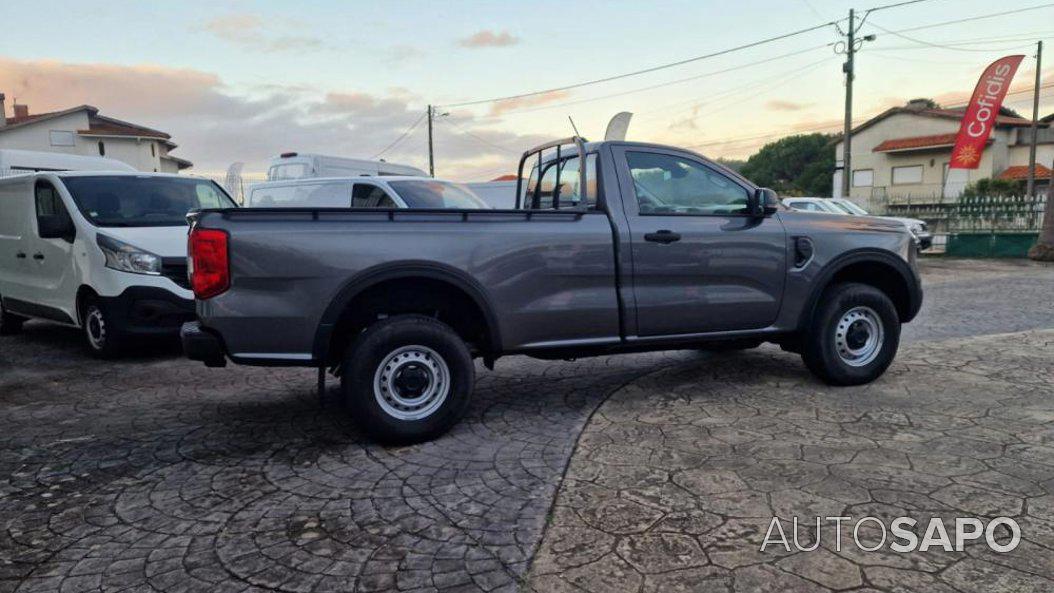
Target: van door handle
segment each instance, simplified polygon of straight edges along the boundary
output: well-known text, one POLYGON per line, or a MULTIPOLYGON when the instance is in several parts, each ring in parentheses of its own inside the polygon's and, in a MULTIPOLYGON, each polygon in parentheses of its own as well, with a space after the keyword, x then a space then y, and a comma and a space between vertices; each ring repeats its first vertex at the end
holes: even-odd
POLYGON ((667 244, 681 240, 681 235, 672 231, 663 229, 653 233, 648 233, 643 236, 646 241, 667 244))
POLYGON ((26 253, 22 252, 17 252, 15 256, 16 258, 20 259, 24 259, 27 257, 26 253))
POLYGON ((45 259, 45 256, 41 253, 36 253, 33 255, 33 259, 37 260, 41 260, 45 259))

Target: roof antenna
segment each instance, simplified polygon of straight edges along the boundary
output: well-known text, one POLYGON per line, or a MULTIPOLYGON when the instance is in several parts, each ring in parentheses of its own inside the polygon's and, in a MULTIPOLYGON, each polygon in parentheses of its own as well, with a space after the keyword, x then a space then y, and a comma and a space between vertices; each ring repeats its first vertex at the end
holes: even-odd
POLYGON ((569 114, 568 118, 574 131, 576 136, 581 137, 581 135, 576 126, 571 116, 569 114))

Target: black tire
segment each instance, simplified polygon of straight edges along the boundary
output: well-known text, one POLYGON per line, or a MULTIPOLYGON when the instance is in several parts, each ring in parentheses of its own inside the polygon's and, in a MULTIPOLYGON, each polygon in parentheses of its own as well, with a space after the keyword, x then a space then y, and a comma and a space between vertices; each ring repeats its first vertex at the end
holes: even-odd
POLYGON ((474 365, 468 348, 464 342, 449 326, 435 319, 420 315, 399 315, 376 322, 359 335, 345 351, 341 385, 345 401, 356 424, 375 441, 391 444, 406 444, 430 440, 446 432, 461 419, 469 405, 474 385, 474 365), (421 405, 403 405, 421 399, 421 405))
POLYGON ((6 311, 3 306, 2 299, 0 299, 0 335, 13 335, 21 332, 23 323, 26 319, 20 316, 15 315, 6 311))
POLYGON ((97 298, 87 298, 82 306, 81 323, 86 345, 90 353, 98 358, 107 359, 118 357, 123 353, 126 341, 118 324, 114 321, 113 316, 106 307, 97 298))
POLYGON ((892 362, 898 349, 901 325, 895 306, 886 294, 871 286, 857 283, 841 283, 829 287, 824 291, 817 309, 803 340, 801 356, 809 370, 826 383, 834 385, 858 385, 870 382, 882 375, 892 362), (876 343, 870 342, 875 335, 876 343))

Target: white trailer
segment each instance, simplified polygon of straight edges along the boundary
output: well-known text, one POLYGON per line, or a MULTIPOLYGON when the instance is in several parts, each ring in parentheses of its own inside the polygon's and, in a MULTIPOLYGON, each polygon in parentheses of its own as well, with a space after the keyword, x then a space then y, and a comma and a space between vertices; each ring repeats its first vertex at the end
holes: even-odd
POLYGON ((396 175, 401 176, 428 176, 425 172, 415 167, 376 160, 358 159, 307 153, 288 152, 271 159, 267 175, 267 181, 275 181, 306 178, 329 177, 384 176, 396 175))

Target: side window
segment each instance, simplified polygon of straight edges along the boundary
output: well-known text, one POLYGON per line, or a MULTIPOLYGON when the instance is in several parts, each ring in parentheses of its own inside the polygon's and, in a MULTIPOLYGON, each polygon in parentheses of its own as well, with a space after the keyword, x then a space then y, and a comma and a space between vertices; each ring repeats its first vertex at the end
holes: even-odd
POLYGON ((356 183, 353 189, 351 206, 354 208, 398 208, 397 204, 388 195, 381 187, 370 184, 356 183))
POLYGON ((215 188, 208 184, 204 183, 200 183, 195 186, 197 197, 197 208, 205 209, 214 208, 221 208, 224 206, 220 197, 215 188))
POLYGON ((347 208, 351 200, 351 183, 310 183, 297 187, 295 204, 316 207, 328 207, 347 208))
POLYGON ((692 160, 671 155, 643 152, 627 152, 626 156, 641 214, 710 215, 742 214, 746 212, 748 192, 734 181, 720 173, 692 160))
POLYGON ((38 236, 44 237, 41 233, 41 229, 53 227, 58 223, 69 224, 71 219, 56 189, 49 182, 38 182, 35 187, 35 208, 37 223, 38 236))

